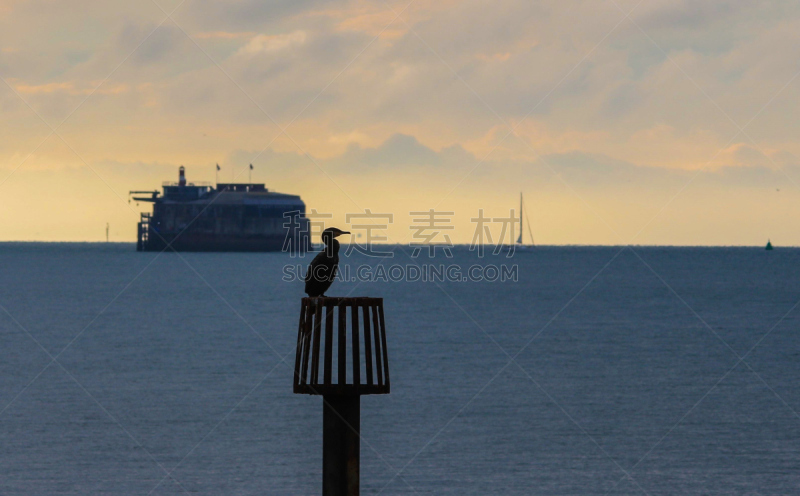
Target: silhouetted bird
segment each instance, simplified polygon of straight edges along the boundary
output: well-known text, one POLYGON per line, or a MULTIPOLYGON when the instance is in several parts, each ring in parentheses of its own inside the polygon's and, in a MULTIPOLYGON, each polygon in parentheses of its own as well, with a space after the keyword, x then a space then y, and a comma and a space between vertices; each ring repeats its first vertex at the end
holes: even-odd
POLYGON ((307 272, 305 280, 305 292, 311 297, 325 296, 325 292, 329 289, 333 282, 338 268, 339 256, 339 243, 335 238, 343 234, 351 234, 336 228, 329 228, 324 230, 321 236, 325 247, 310 263, 307 272))

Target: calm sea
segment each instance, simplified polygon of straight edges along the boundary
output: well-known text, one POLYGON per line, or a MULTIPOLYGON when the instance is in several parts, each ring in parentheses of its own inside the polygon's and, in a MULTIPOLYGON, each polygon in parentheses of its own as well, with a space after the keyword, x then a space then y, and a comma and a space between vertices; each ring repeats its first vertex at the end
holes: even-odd
MULTIPOLYGON (((697 494, 782 495, 800 492, 800 307, 800 249, 682 248, 543 247, 513 256, 478 258, 466 249, 456 249, 453 258, 417 259, 422 264, 502 264, 518 266, 517 282, 338 282, 328 295, 381 296, 385 301, 393 394, 362 399, 362 494, 543 495, 692 495, 697 494)), ((290 393, 301 284, 282 282, 285 264, 308 263, 282 254, 139 254, 128 244, 10 244, 0 244, 0 495, 91 494, 247 494, 320 495, 322 400, 290 393)), ((353 267, 378 261, 355 254, 342 262, 353 267)), ((387 265, 412 263, 401 250, 387 265)))

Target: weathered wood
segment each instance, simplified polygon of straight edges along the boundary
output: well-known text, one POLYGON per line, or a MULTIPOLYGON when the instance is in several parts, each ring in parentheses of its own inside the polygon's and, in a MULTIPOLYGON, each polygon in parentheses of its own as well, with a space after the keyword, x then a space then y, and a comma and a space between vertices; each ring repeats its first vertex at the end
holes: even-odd
POLYGON ((334 395, 324 395, 323 402, 323 496, 358 496, 359 492, 360 438, 360 396, 345 397, 334 395))
POLYGON ((383 302, 382 298, 335 298, 319 297, 303 299, 299 324, 295 366, 294 393, 323 395, 323 496, 357 496, 359 492, 360 438, 360 395, 387 394, 390 389, 383 302), (323 382, 319 382, 321 341, 322 337, 323 305, 325 309, 323 372, 323 382), (365 360, 365 384, 361 382, 361 359, 365 360), (349 306, 351 312, 349 352, 347 310, 349 306), (363 330, 364 348, 360 346, 360 322, 363 318, 363 330), (338 377, 335 384, 332 377, 333 367, 337 368, 338 377), (334 338, 338 341, 336 359, 333 350, 334 338), (352 375, 348 382, 348 358, 350 362, 352 375))
POLYGON ((373 376, 373 359, 371 341, 371 334, 369 312, 369 306, 362 306, 364 326, 365 362, 366 375, 367 385, 374 385, 373 376))
POLYGON ((324 385, 330 385, 332 381, 332 370, 333 330, 334 308, 333 304, 326 302, 326 313, 325 322, 326 326, 325 333, 325 348, 324 371, 324 385))
POLYGON ((312 360, 311 367, 311 376, 309 382, 311 384, 319 384, 319 358, 321 331, 322 309, 323 303, 318 301, 317 301, 315 306, 314 327, 312 360))
POLYGON ((353 385, 357 388, 360 383, 360 357, 359 334, 358 306, 355 305, 351 307, 352 325, 352 351, 353 385))
POLYGON ((374 305, 370 305, 369 308, 372 314, 375 349, 375 364, 377 375, 377 382, 379 385, 383 385, 382 354, 383 354, 381 336, 378 317, 378 306, 374 305))
POLYGON ((303 360, 300 380, 303 385, 307 384, 307 377, 310 352, 310 344, 312 320, 313 303, 307 301, 306 314, 304 322, 303 335, 303 360))
POLYGON ((297 384, 299 378, 302 352, 303 329, 304 325, 304 321, 307 303, 304 299, 301 303, 301 309, 299 322, 298 327, 298 335, 296 347, 296 357, 294 371, 294 383, 297 384))
POLYGON ((347 385, 346 366, 347 346, 346 341, 347 331, 346 320, 347 306, 339 301, 338 306, 339 317, 338 340, 338 385, 347 385))
POLYGON ((386 347, 385 325, 381 298, 328 298, 303 298, 298 329, 298 347, 296 351, 294 392, 300 394, 336 395, 347 396, 370 394, 385 394, 389 393, 388 354, 386 347), (333 379, 333 370, 337 371, 337 380, 333 379))
POLYGON ((386 338, 386 331, 382 301, 379 307, 379 317, 380 323, 383 354, 384 375, 385 379, 386 392, 389 393, 390 384, 389 367, 388 350, 386 338))

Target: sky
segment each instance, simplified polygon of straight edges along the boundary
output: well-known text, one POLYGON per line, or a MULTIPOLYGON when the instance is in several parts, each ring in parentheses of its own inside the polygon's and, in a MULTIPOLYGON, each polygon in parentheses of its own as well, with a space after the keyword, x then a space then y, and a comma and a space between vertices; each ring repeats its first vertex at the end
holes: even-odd
POLYGON ((215 163, 221 164, 220 181, 248 181, 248 163, 255 164, 251 179, 277 191, 301 195, 309 210, 332 214, 331 223, 347 229, 346 215, 366 211, 394 214, 385 241, 405 244, 413 239, 413 211, 451 212, 451 242, 470 243, 480 208, 490 218, 506 217, 524 192, 526 211, 537 244, 764 245, 769 238, 778 246, 800 245, 800 3, 792 1, 727 0, 496 1, 152 0, 125 2, 102 0, 0 0, 0 240, 102 241, 109 223, 111 241, 134 241, 139 214, 150 206, 128 201, 128 191, 158 188, 184 165, 190 181, 215 181, 215 163))

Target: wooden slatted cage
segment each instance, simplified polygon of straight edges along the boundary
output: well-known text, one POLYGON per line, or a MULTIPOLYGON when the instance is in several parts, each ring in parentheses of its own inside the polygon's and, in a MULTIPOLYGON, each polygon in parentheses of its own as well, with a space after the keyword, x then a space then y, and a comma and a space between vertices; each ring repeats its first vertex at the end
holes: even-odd
POLYGON ((373 394, 388 394, 390 390, 388 355, 385 324, 382 298, 360 297, 346 298, 328 297, 302 298, 294 375, 294 394, 341 395, 347 396, 373 394))

